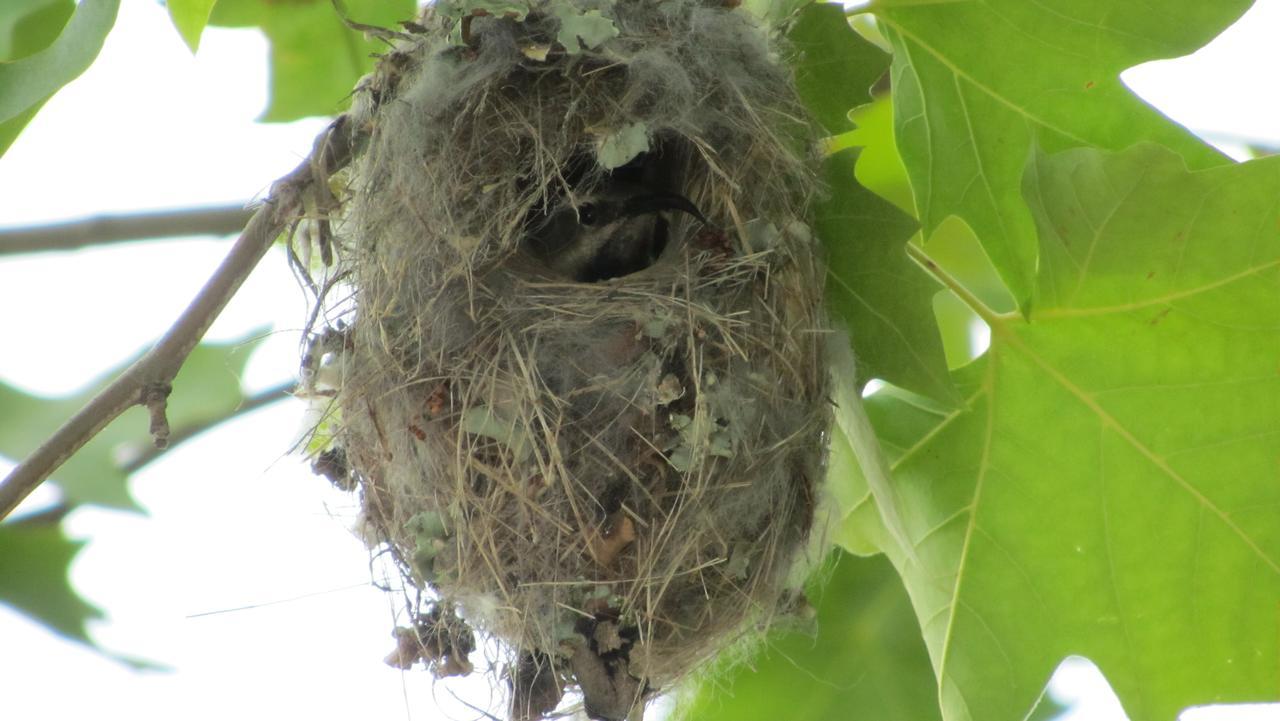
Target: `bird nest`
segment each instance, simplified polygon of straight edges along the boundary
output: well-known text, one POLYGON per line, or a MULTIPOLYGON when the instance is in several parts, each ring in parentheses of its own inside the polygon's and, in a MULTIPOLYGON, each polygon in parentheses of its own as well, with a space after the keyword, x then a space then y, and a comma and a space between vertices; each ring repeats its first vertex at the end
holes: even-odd
POLYGON ((621 719, 747 630, 766 624, 784 602, 788 572, 802 557, 814 520, 830 422, 821 254, 804 221, 817 184, 809 156, 812 131, 769 37, 742 11, 703 2, 630 0, 585 5, 562 0, 524 9, 485 2, 486 10, 442 4, 392 38, 393 47, 358 88, 349 121, 362 138, 349 171, 333 180, 334 203, 314 210, 325 260, 310 271, 320 298, 304 370, 312 396, 328 402, 314 442, 318 470, 360 493, 363 533, 373 547, 397 559, 406 581, 432 598, 412 627, 399 629, 395 665, 424 662, 442 676, 469 672, 474 627, 512 650, 506 670, 513 718, 536 718, 557 708, 566 688, 580 690, 586 713, 596 719, 621 719))

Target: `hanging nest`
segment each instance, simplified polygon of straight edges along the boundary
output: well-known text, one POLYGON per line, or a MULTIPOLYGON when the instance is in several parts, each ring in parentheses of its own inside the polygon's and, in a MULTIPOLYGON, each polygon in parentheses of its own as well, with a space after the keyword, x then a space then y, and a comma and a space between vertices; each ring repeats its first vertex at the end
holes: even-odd
POLYGON ((469 673, 474 627, 512 650, 506 673, 513 718, 536 718, 557 708, 565 689, 578 689, 591 718, 620 720, 748 629, 763 627, 785 602, 788 572, 802 559, 814 520, 830 421, 821 254, 804 221, 817 184, 808 150, 814 135, 766 33, 741 10, 685 0, 575 4, 566 1, 506 12, 440 6, 396 36, 376 72, 360 83, 348 122, 363 139, 331 207, 318 209, 325 227, 317 325, 304 367, 313 396, 330 400, 317 432, 317 470, 361 494, 363 532, 372 546, 397 558, 407 582, 434 599, 412 628, 398 630, 394 665, 428 664, 440 675, 469 673))

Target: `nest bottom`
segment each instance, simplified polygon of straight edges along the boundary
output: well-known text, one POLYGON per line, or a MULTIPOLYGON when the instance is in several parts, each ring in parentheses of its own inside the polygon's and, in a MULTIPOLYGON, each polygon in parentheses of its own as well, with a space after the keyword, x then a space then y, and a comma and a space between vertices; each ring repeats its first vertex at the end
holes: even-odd
MULTIPOLYGON (((814 267, 766 252, 734 257, 690 245, 681 262, 610 284, 555 283, 498 270, 473 285, 475 303, 494 310, 473 328, 474 343, 454 348, 450 357, 417 364, 410 373, 381 373, 345 387, 340 396, 343 444, 362 491, 366 531, 372 543, 389 548, 411 584, 436 594, 439 607, 419 656, 445 675, 466 670, 463 635, 435 630, 457 614, 516 650, 509 672, 515 718, 533 718, 556 708, 566 684, 580 688, 590 717, 622 720, 648 695, 682 676, 750 625, 766 623, 775 611, 784 579, 813 522, 815 482, 820 476, 829 417, 815 324, 814 267)), ((348 362, 360 366, 363 349, 377 350, 355 325, 348 362)))

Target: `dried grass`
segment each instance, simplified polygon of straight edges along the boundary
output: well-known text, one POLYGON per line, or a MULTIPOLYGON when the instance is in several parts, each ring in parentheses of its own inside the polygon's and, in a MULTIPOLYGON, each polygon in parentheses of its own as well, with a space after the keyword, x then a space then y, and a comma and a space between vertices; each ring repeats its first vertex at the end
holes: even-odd
POLYGON ((743 13, 686 1, 618 1, 610 12, 621 34, 593 50, 535 60, 524 51, 552 44, 558 22, 549 16, 473 19, 468 47, 448 44, 443 19, 426 18, 427 31, 402 40, 358 90, 352 119, 368 136, 334 212, 337 259, 328 274, 346 279, 327 296, 329 367, 339 372, 331 426, 361 492, 366 537, 399 559, 409 584, 429 589, 470 624, 515 648, 513 716, 535 716, 555 705, 562 684, 581 687, 588 713, 598 718, 624 718, 641 698, 672 683, 744 631, 769 622, 813 522, 829 423, 820 255, 803 222, 817 185, 807 156, 810 129, 766 37, 743 13), (655 264, 637 273, 590 284, 559 277, 521 247, 532 217, 555 203, 576 203, 610 177, 593 159, 601 137, 641 122, 649 132, 651 177, 694 202, 716 228, 682 215, 671 218, 669 245, 655 264))

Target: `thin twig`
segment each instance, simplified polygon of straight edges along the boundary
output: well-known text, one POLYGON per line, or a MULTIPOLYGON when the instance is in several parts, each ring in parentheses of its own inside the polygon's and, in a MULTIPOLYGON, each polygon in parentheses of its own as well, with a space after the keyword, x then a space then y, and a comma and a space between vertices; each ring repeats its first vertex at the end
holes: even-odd
POLYGON ((168 423, 155 416, 158 391, 168 386, 191 351, 288 223, 302 213, 304 198, 314 186, 323 186, 333 172, 346 165, 351 157, 353 138, 345 115, 338 117, 318 138, 310 157, 273 185, 268 198, 257 210, 230 251, 198 295, 153 348, 104 389, 0 482, 0 520, 9 515, 19 503, 73 454, 123 412, 136 404, 144 404, 153 410, 152 426, 166 432, 168 423))
POLYGON ((144 446, 138 453, 119 465, 119 469, 128 474, 134 473, 186 441, 214 427, 272 403, 291 397, 297 388, 297 384, 291 381, 279 384, 247 398, 234 409, 225 414, 180 428, 171 434, 165 447, 160 447, 154 444, 144 446))
POLYGON ((0 255, 72 250, 87 247, 130 241, 199 235, 229 235, 241 231, 254 213, 242 204, 228 206, 183 209, 116 215, 103 215, 67 222, 37 226, 0 229, 0 255))

